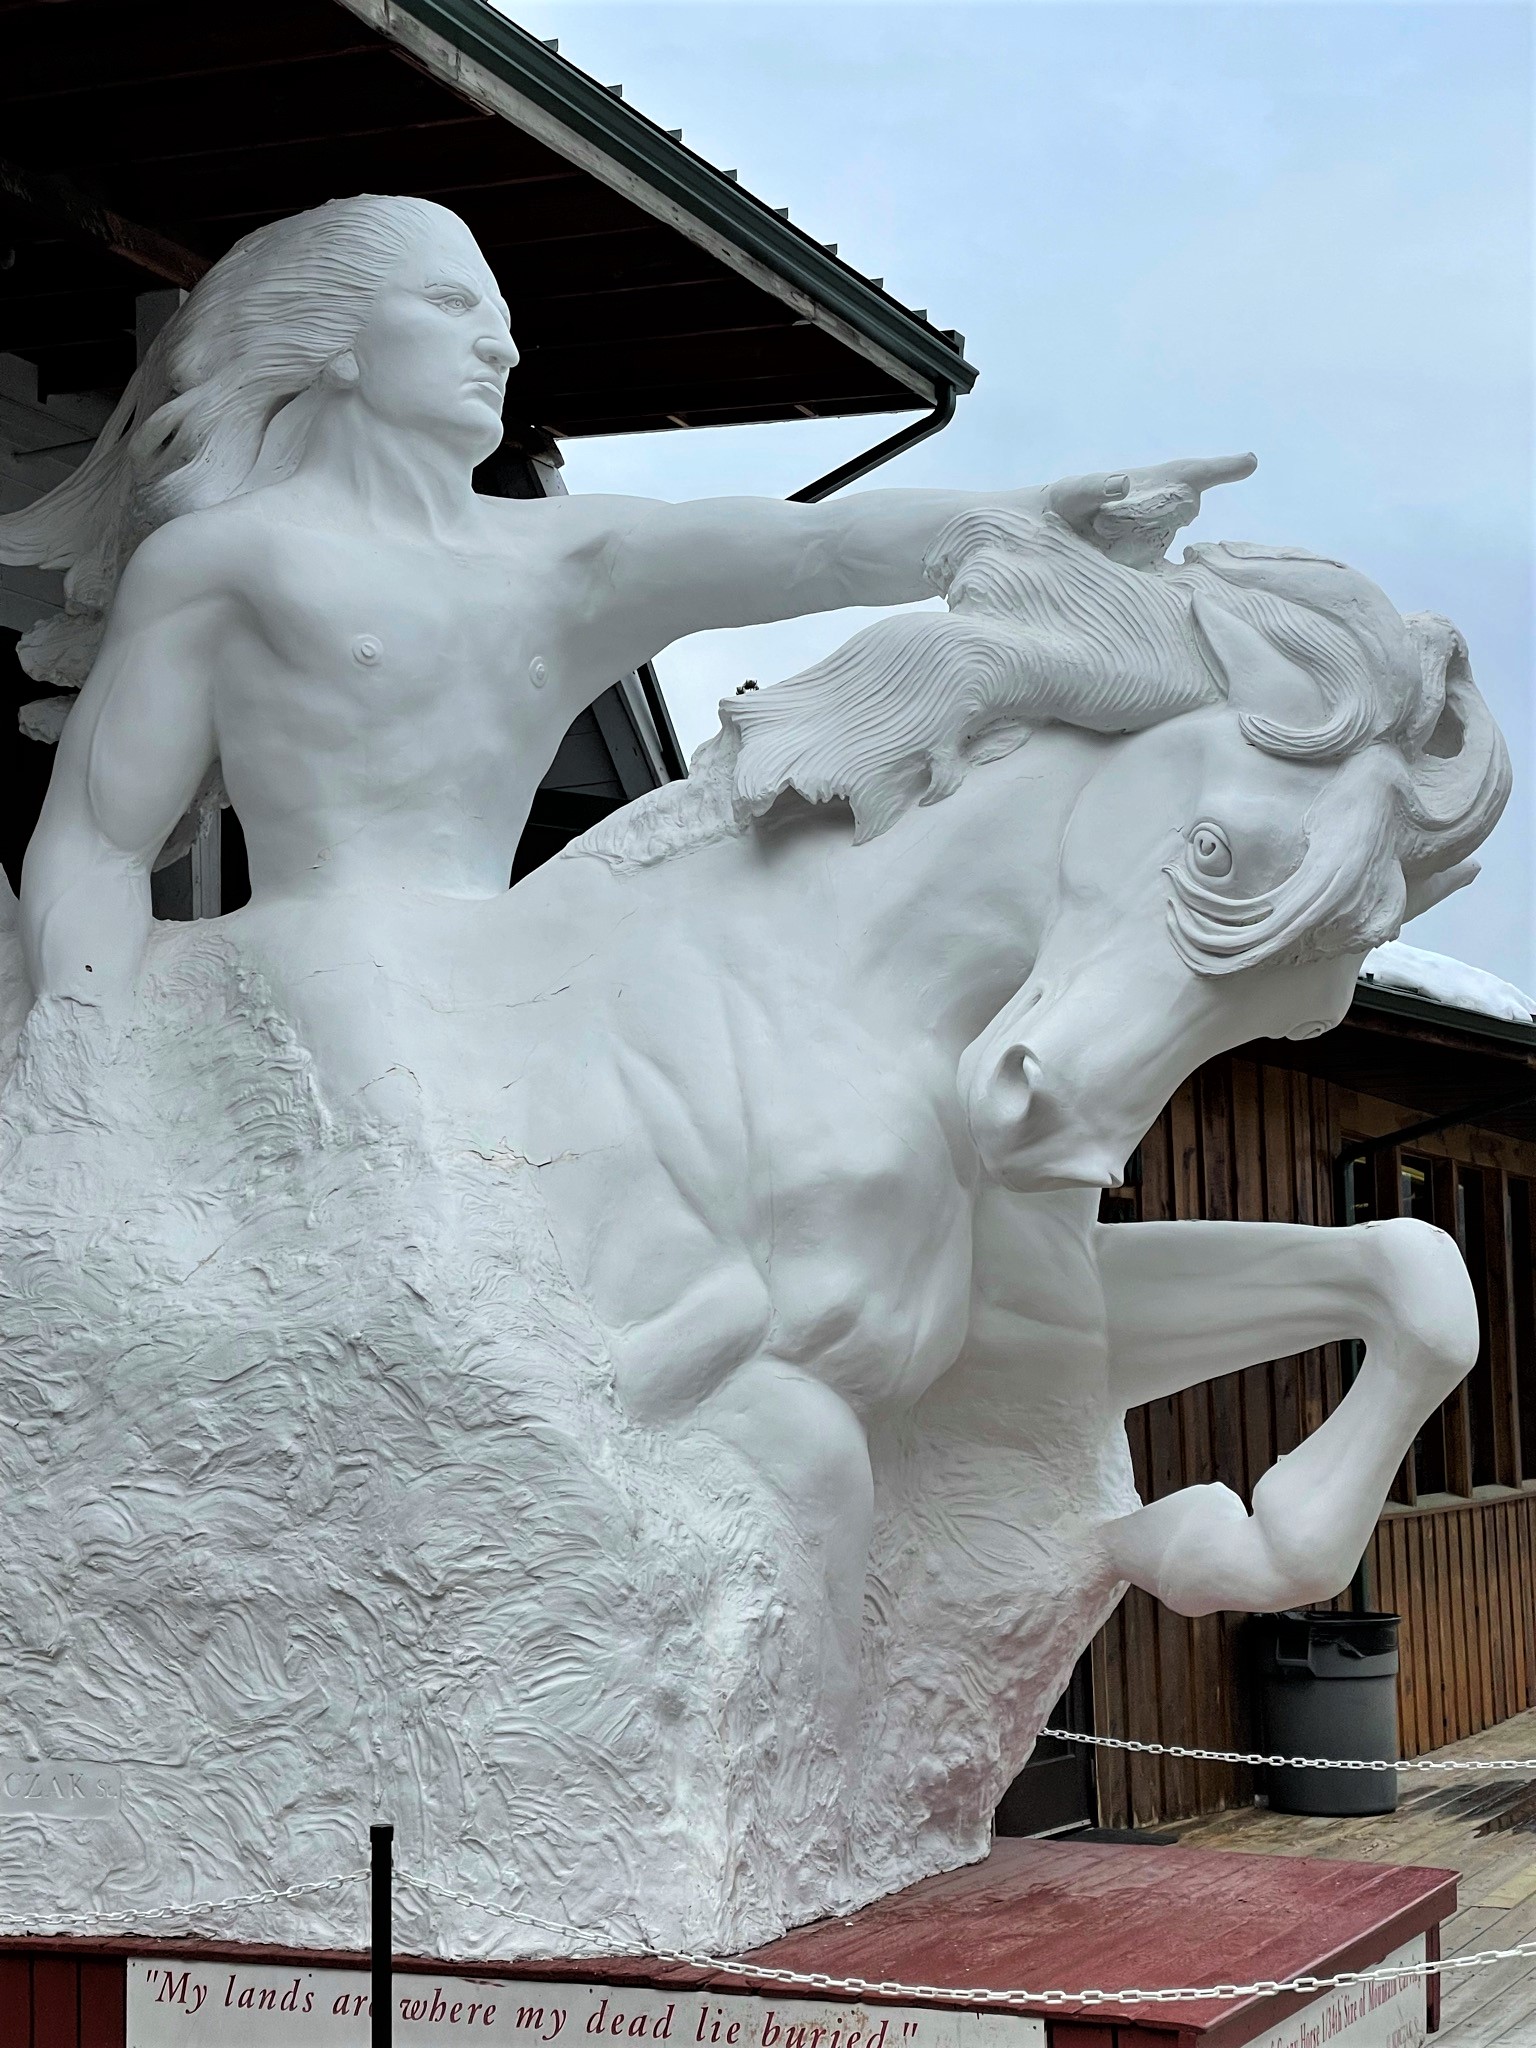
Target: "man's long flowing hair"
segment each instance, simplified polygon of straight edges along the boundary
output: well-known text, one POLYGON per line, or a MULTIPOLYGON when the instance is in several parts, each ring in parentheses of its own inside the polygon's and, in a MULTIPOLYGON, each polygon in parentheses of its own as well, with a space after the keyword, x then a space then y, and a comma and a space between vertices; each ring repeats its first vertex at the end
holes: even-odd
POLYGON ((248 485, 275 416, 350 347, 379 280, 421 235, 444 218, 444 209, 417 198, 366 195, 337 201, 260 228, 238 242, 207 272, 154 341, 88 456, 70 478, 29 507, 0 517, 0 563, 65 569, 66 608, 24 634, 18 650, 25 671, 40 680, 78 689, 90 671, 119 580, 133 551, 152 530, 181 514, 223 503, 248 485))

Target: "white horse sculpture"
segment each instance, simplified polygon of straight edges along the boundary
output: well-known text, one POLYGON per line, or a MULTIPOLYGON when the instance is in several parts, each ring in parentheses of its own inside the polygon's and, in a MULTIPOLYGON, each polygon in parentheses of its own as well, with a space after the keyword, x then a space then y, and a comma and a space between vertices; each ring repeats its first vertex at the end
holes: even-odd
MULTIPOLYGON (((575 1924, 569 1945, 751 1940, 973 1855, 1076 1656, 1131 1580, 1190 1614, 1324 1597, 1346 1582, 1407 1442, 1476 1354, 1476 1308, 1451 1240, 1408 1220, 1347 1231, 1212 1222, 1099 1229, 1096 1201, 1182 1076, 1231 1045, 1336 1023, 1364 952, 1455 879, 1504 801, 1506 757, 1448 624, 1399 616, 1361 576, 1293 551, 1206 547, 1177 569, 1116 564, 1048 516, 966 514, 939 551, 953 611, 881 623, 803 678, 735 701, 689 781, 634 804, 499 901, 259 900, 210 930, 159 931, 139 1020, 108 1048, 57 1001, 34 1009, 10 1083, 1 1211, 9 1412, 50 1417, 48 1438, 11 1433, 6 1618, 18 1729, 75 1730, 72 1754, 154 1747, 107 1856, 84 1839, 54 1854, 89 1897, 158 1899, 190 1856, 195 1892, 292 1873, 270 1821, 335 1854, 360 1807, 393 1803, 417 1868, 508 1902, 503 1915, 435 1905, 414 1938, 464 1953, 549 1949, 514 1907, 575 1924), (1267 1357, 1345 1337, 1366 1341, 1366 1365, 1338 1411, 1242 1503, 1219 1485, 1137 1505, 1122 1420, 1128 1406, 1267 1357), (367 1015, 417 1106, 370 1118, 353 1019, 367 1015)), ((325 1920, 301 1900, 253 1916, 268 1938, 326 1940, 325 1920)), ((36 1863, 0 1844, 0 1887, 13 1908, 36 1895, 36 1863)))
POLYGON ((1212 1223, 1100 1231, 1096 1199, 1193 1068, 1252 1037, 1315 1036, 1344 1015, 1363 953, 1479 844, 1504 802, 1508 765, 1453 628, 1438 617, 1403 620, 1362 576, 1294 550, 1209 546, 1157 574, 1109 562, 1055 520, 981 511, 960 518, 934 551, 951 614, 890 619, 787 686, 725 705, 726 728, 685 786, 644 800, 583 841, 516 901, 518 983, 544 1012, 512 1053, 522 1141, 544 1152, 555 1231, 608 1331, 620 1394, 644 1421, 708 1427, 770 1479, 820 1546, 837 1632, 854 1660, 873 1505, 867 1430, 930 1392, 942 1411, 981 1373, 993 1428, 1032 1432, 1043 1392, 1105 1414, 1277 1355, 1346 1337, 1369 1339, 1365 1370, 1334 1417, 1257 1487, 1251 1517, 1225 1486, 1193 1488, 1106 1525, 1102 1541, 1118 1573, 1189 1614, 1325 1598, 1347 1583, 1407 1444, 1477 1354, 1473 1298, 1450 1239, 1412 1223, 1352 1231, 1212 1223))
POLYGON ((189 1910, 209 1930, 314 1946, 356 1941, 356 1923, 292 1881, 354 1864, 366 1819, 392 1813, 403 1863, 449 1889, 402 1910, 402 1944, 463 1954, 750 1942, 985 1852, 991 1815, 1081 1650, 1131 1581, 1191 1613, 1322 1596, 1347 1580, 1405 1444, 1476 1351, 1472 1295, 1451 1241, 1411 1221, 1338 1231, 1208 1223, 1098 1230, 1096 1203, 1180 1079, 1227 1046, 1337 1022, 1364 954, 1469 872, 1508 792, 1506 755, 1445 621, 1401 618, 1363 577, 1287 550, 1206 547, 1175 568, 1162 550, 1243 458, 1011 494, 874 493, 833 506, 494 503, 472 493, 515 355, 497 285, 461 223, 420 201, 355 200, 258 231, 210 271, 154 347, 96 452, 56 494, 0 521, 0 554, 70 567, 67 608, 27 642, 36 673, 79 684, 21 895, 0 907, 0 1753, 81 1766, 93 1813, 12 1818, 0 1835, 0 1919, 34 1929, 273 1888, 238 1921, 189 1910), (780 689, 734 700, 689 780, 631 807, 507 895, 502 884, 532 788, 575 710, 636 659, 705 624, 920 597, 937 586, 951 611, 886 622, 780 689), (1336 1336, 1365 1340, 1366 1364, 1340 1409, 1242 1503, 1218 1486, 1137 1502, 1122 1418, 1147 1397, 1336 1336), (247 831, 253 901, 216 924, 150 928, 149 863, 217 759, 247 831))

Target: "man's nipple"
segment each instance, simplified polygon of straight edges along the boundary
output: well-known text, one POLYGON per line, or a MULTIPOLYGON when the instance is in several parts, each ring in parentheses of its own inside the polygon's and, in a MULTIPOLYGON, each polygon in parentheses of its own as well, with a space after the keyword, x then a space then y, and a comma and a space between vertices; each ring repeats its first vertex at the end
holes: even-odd
POLYGON ((370 667, 376 665, 381 658, 383 649, 381 640, 373 634, 363 633, 355 637, 351 644, 351 651, 354 661, 363 666, 370 667))

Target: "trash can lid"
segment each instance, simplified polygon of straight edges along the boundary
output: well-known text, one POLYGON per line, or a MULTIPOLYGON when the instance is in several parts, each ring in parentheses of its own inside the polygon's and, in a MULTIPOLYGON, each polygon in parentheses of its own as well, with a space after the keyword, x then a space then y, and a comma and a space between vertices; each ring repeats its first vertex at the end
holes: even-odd
POLYGON ((1351 1663, 1368 1658, 1395 1657, 1401 1617, 1392 1612, 1316 1609, 1285 1610, 1272 1617, 1278 1639, 1297 1646, 1290 1653, 1308 1655, 1313 1648, 1340 1653, 1351 1663), (1307 1647, 1302 1651, 1297 1643, 1298 1636, 1307 1647))

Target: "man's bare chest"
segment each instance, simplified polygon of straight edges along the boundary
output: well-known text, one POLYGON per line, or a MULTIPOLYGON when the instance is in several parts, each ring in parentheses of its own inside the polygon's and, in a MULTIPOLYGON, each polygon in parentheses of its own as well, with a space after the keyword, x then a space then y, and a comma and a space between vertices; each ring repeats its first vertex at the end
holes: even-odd
POLYGON ((279 663, 311 684, 386 704, 450 682, 461 685, 480 679, 502 691, 518 682, 537 693, 558 666, 559 624, 549 590, 549 577, 535 561, 508 560, 506 554, 392 546, 374 541, 301 537, 285 549, 252 600, 259 637, 279 663))

